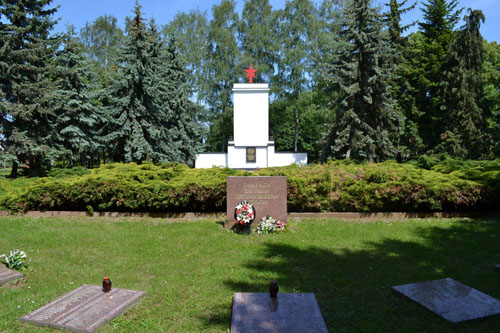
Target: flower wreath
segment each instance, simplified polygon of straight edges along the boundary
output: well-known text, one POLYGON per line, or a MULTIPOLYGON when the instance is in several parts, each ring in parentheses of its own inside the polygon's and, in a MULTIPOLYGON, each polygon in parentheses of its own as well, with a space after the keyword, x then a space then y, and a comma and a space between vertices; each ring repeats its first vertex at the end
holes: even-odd
POLYGON ((243 202, 238 203, 236 207, 235 208, 235 216, 236 222, 242 225, 244 225, 252 223, 255 218, 255 210, 252 204, 246 201, 241 201, 243 202))

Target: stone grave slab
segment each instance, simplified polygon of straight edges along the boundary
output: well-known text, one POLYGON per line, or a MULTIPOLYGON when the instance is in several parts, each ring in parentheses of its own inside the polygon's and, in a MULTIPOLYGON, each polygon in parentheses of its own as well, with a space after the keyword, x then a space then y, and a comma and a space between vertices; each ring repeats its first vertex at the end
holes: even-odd
POLYGON ((267 215, 271 216, 277 220, 286 221, 288 217, 287 208, 287 180, 286 176, 230 176, 227 179, 227 197, 226 201, 227 213, 227 219, 226 228, 230 228, 235 224, 234 209, 238 203, 245 200, 251 203, 255 210, 256 215, 252 226, 256 227, 261 219, 267 215))
POLYGON ((469 287, 457 281, 450 278, 443 279, 418 283, 396 286, 391 287, 394 291, 403 295, 418 303, 449 321, 456 323, 469 320, 481 318, 497 314, 500 314, 500 301, 475 289, 469 287))
POLYGON ((112 288, 109 293, 104 293, 101 287, 93 285, 83 285, 78 288, 70 292, 59 297, 53 301, 30 313, 20 318, 20 320, 25 322, 62 329, 66 329, 75 332, 93 332, 105 323, 118 315, 137 302, 145 292, 116 288, 112 288))
POLYGON ((10 269, 6 267, 2 264, 0 262, 0 285, 2 285, 12 281, 14 281, 23 277, 23 274, 17 271, 10 269))
POLYGON ((231 333, 243 332, 247 333, 258 332, 285 332, 289 333, 298 332, 302 333, 309 332, 328 332, 327 328, 315 297, 314 293, 279 293, 275 299, 270 298, 269 293, 239 293, 234 293, 232 314, 231 333))

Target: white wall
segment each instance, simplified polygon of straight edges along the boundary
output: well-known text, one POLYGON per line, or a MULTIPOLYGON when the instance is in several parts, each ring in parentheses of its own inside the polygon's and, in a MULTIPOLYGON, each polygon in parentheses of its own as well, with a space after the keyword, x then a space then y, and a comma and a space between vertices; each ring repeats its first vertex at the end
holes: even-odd
POLYGON ((285 166, 293 164, 298 164, 307 165, 307 153, 289 153, 280 152, 273 154, 271 158, 269 163, 269 167, 280 166, 285 166))
POLYGON ((223 153, 200 153, 196 155, 195 168, 210 168, 214 166, 221 167, 227 167, 227 154, 223 153))
POLYGON ((228 147, 228 167, 236 169, 248 169, 265 168, 268 164, 267 147, 257 147, 253 146, 252 148, 256 148, 256 163, 246 163, 246 147, 239 147, 230 144, 228 147))
POLYGON ((247 147, 267 146, 269 131, 269 91, 268 84, 244 83, 246 84, 234 84, 233 91, 234 111, 234 143, 236 147, 247 147))
POLYGON ((307 153, 275 152, 274 142, 269 142, 269 146, 265 147, 256 147, 256 163, 246 163, 246 147, 236 147, 232 141, 228 144, 228 154, 220 153, 202 153, 198 154, 195 163, 195 168, 210 168, 214 166, 221 167, 227 167, 235 169, 251 169, 271 167, 284 166, 295 164, 307 165, 307 153))

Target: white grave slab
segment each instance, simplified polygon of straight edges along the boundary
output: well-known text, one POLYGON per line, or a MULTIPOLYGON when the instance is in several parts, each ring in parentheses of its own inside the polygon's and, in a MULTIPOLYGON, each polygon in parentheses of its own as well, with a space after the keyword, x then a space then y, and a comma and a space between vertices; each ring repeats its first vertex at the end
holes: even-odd
POLYGON ((271 332, 276 333, 280 332, 287 333, 328 332, 323 318, 315 297, 313 293, 279 293, 275 299, 270 298, 269 293, 234 293, 231 329, 231 333, 260 333, 271 332))
POLYGON ((454 323, 500 314, 500 301, 475 289, 469 287, 461 283, 450 278, 443 279, 418 283, 395 286, 392 287, 394 291, 407 297, 446 319, 454 323))
POLYGON ((1 263, 0 264, 0 285, 2 285, 12 281, 14 281, 23 277, 23 274, 17 271, 10 269, 6 267, 1 263))
POLYGON ((62 329, 66 329, 75 332, 93 332, 105 323, 118 315, 137 302, 145 292, 117 288, 113 288, 110 292, 104 293, 101 287, 92 285, 82 285, 82 286, 62 296, 42 307, 20 318, 20 320, 25 322, 62 329))

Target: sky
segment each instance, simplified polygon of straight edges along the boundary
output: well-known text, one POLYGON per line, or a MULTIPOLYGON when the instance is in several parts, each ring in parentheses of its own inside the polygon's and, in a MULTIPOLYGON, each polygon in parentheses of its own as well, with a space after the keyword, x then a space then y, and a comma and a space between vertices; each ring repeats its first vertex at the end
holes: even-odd
MULTIPOLYGON (((55 16, 61 18, 55 31, 64 31, 67 24, 69 23, 73 24, 78 32, 84 26, 86 22, 93 22, 98 16, 109 14, 115 16, 123 27, 125 16, 132 16, 135 0, 54 0, 53 5, 61 5, 55 16)), ((188 12, 192 9, 198 9, 201 11, 206 11, 210 16, 212 6, 220 3, 220 0, 141 0, 140 3, 146 18, 154 17, 159 26, 166 24, 179 12, 188 12)), ((459 7, 477 9, 481 9, 485 15, 486 19, 485 23, 481 27, 481 31, 483 38, 490 42, 495 41, 500 43, 500 0, 459 0, 459 7)), ((428 2, 425 0, 418 0, 417 8, 402 17, 404 25, 405 24, 421 19, 423 3, 428 2)), ((284 7, 285 0, 269 0, 274 9, 279 9, 284 7)), ((244 0, 236 0, 236 11, 241 14, 243 8, 244 0)), ((380 5, 389 2, 389 0, 375 0, 375 3, 380 5)), ((320 3, 322 0, 314 0, 315 3, 320 3)), ((415 26, 413 30, 418 29, 415 26)), ((412 3, 411 0, 407 3, 412 3)))

